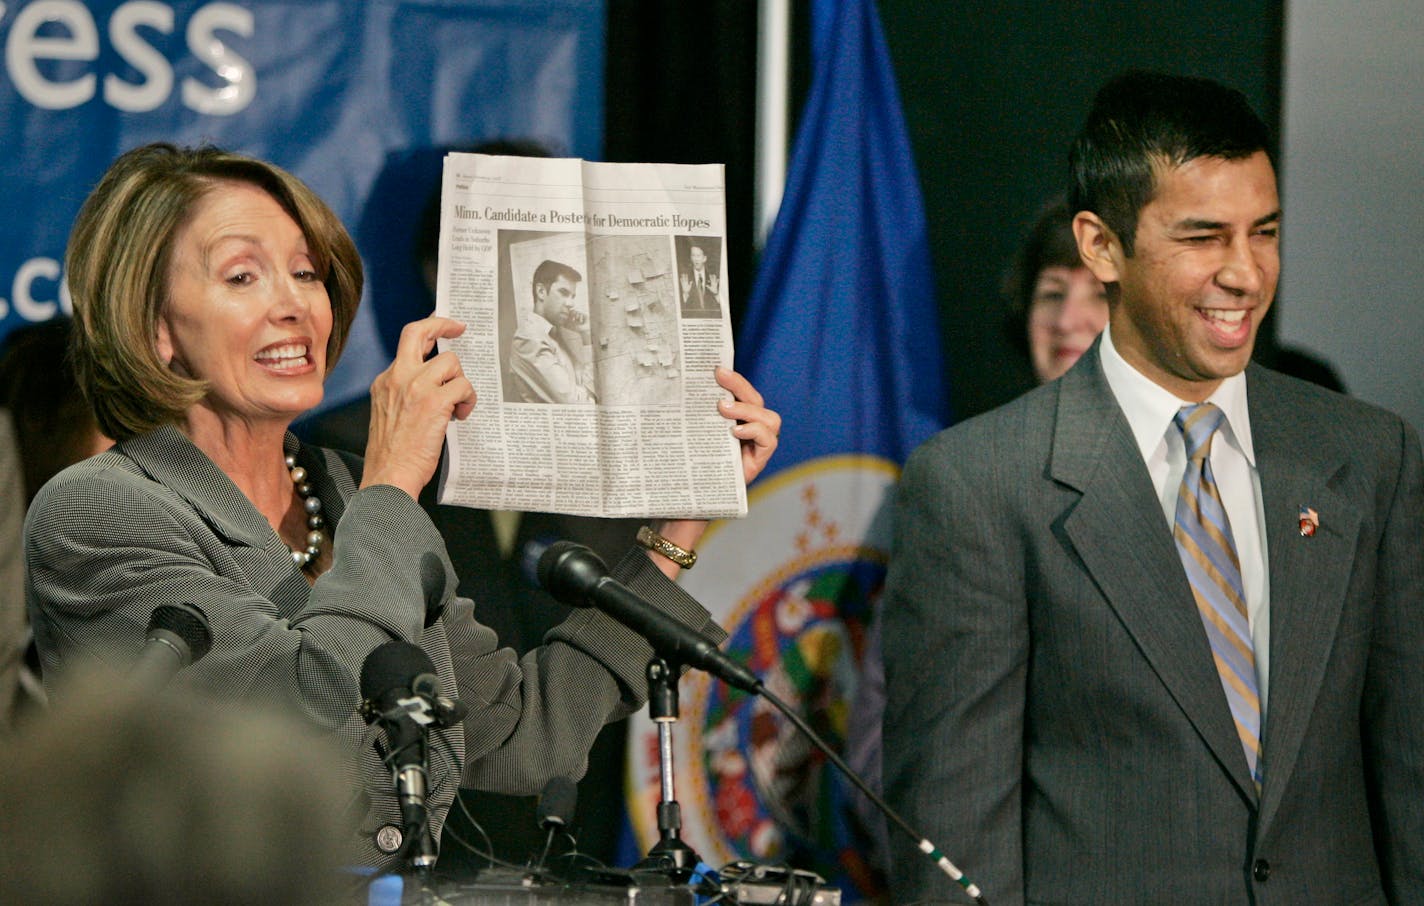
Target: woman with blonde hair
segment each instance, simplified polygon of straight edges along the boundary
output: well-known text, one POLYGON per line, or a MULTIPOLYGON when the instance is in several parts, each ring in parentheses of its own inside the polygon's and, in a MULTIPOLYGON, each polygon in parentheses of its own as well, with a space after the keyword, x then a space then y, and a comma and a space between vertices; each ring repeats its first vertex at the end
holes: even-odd
MULTIPOLYGON (((435 667, 441 693, 470 705, 464 720, 432 735, 427 803, 435 840, 459 785, 529 795, 553 776, 578 777, 598 728, 640 703, 650 650, 640 637, 595 611, 581 610, 550 632, 543 646, 519 659, 476 620, 474 603, 461 598, 443 540, 415 499, 436 470, 447 424, 472 412, 476 395, 454 351, 431 355, 438 340, 462 334, 462 323, 432 316, 406 326, 392 364, 374 381, 366 459, 301 444, 287 427, 321 401, 323 380, 340 355, 360 298, 363 270, 353 242, 332 213, 302 182, 274 165, 211 148, 183 149, 157 143, 125 153, 111 166, 81 210, 68 247, 67 273, 76 316, 75 360, 79 380, 114 448, 62 472, 37 495, 25 526, 30 609, 47 685, 90 658, 120 665, 136 656, 152 611, 162 604, 195 604, 210 622, 214 647, 176 680, 224 698, 274 704, 336 731, 354 757, 347 770, 359 816, 359 861, 392 866, 411 845, 374 732, 356 713, 361 664, 377 646, 398 639, 421 646, 435 667)), ((673 584, 679 565, 630 541, 630 551, 612 571, 618 579, 679 620, 715 637, 719 631, 706 612, 673 584)), ((722 369, 717 381, 735 397, 719 404, 742 448, 745 478, 755 478, 776 446, 779 419, 744 378, 722 369)), ((706 523, 674 519, 655 528, 682 548, 693 548, 706 523)))

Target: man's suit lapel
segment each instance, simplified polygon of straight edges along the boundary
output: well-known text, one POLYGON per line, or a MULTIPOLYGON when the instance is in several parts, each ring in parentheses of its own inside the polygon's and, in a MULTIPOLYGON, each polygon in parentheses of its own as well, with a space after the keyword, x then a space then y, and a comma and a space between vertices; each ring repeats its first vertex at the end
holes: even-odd
POLYGON ((1296 762, 1330 658, 1348 582, 1361 515, 1357 504, 1337 489, 1349 462, 1348 439, 1336 433, 1322 435, 1296 403, 1282 398, 1282 378, 1252 366, 1248 371, 1248 399, 1257 464, 1262 490, 1269 564, 1271 637, 1270 682, 1264 733, 1265 768, 1261 824, 1267 826, 1277 807, 1296 762), (1319 515, 1319 526, 1311 537, 1302 536, 1299 523, 1301 507, 1313 508, 1319 515))
POLYGON ((1063 529, 1091 577, 1179 707, 1247 798, 1255 800, 1255 792, 1190 588, 1149 475, 1127 423, 1102 374, 1096 345, 1060 382, 1050 474, 1053 479, 1082 493, 1079 501, 1065 514, 1063 529))

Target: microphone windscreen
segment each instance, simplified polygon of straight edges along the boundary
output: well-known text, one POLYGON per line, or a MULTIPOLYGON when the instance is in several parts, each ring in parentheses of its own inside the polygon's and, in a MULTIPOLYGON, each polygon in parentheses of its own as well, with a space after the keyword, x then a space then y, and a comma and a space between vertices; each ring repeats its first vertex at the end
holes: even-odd
POLYGON ((540 795, 536 809, 540 828, 547 829, 552 826, 564 827, 571 823, 575 814, 577 799, 577 787, 573 781, 563 776, 555 776, 546 783, 540 795))
POLYGON ((436 668, 427 653, 417 645, 403 640, 393 640, 378 646, 366 658, 361 668, 360 687, 362 699, 378 702, 393 692, 403 692, 409 690, 414 679, 421 674, 436 674, 436 668))
POLYGON ((608 569, 600 557, 586 546, 568 541, 559 541, 550 545, 540 557, 538 567, 539 584, 557 600, 567 605, 581 607, 590 605, 585 596, 608 574, 608 569))
POLYGON ((212 638, 210 629, 206 615, 195 605, 187 602, 171 605, 161 605, 155 608, 151 615, 147 631, 150 636, 156 631, 168 631, 182 639, 188 646, 190 653, 190 664, 199 660, 211 650, 212 638))

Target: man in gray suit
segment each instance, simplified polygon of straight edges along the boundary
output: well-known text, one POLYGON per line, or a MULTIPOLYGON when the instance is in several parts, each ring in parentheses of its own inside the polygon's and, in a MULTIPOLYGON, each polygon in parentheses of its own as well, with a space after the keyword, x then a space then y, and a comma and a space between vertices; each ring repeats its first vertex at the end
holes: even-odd
MULTIPOLYGON (((1272 301, 1279 271, 1279 201, 1266 130, 1239 93, 1202 80, 1129 72, 1105 85, 1071 154, 1075 235, 1085 264, 1110 288, 1110 329, 1064 378, 934 438, 912 456, 902 480, 885 604, 887 797, 1000 906, 1023 903, 1364 904, 1424 902, 1424 474, 1417 432, 1391 414, 1248 363, 1258 327, 1272 301)), ((907 843, 895 853, 895 901, 959 902, 963 894, 907 843)))

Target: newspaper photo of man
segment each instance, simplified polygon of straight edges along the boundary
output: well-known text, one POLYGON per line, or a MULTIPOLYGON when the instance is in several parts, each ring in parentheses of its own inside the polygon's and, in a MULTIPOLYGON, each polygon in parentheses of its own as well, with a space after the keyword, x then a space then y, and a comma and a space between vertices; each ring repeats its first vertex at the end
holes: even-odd
POLYGON ((576 341, 589 333, 586 307, 577 304, 583 285, 583 276, 577 269, 558 261, 546 258, 535 268, 531 281, 529 308, 520 312, 520 321, 509 346, 508 372, 513 393, 518 401, 534 403, 595 403, 597 399, 585 343, 576 341))
POLYGON ((721 318, 722 310, 719 296, 720 284, 720 251, 721 241, 719 237, 677 237, 681 310, 684 318, 721 318))

